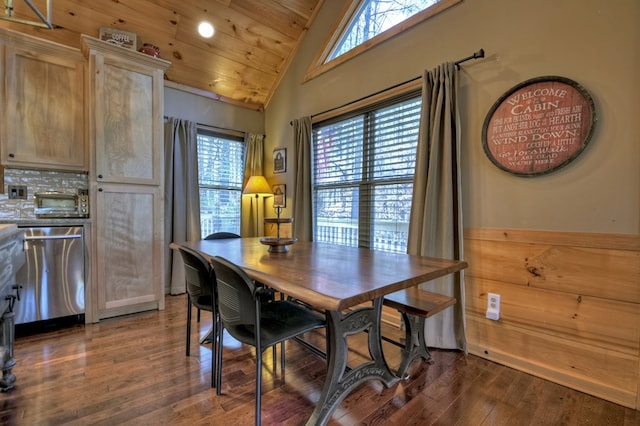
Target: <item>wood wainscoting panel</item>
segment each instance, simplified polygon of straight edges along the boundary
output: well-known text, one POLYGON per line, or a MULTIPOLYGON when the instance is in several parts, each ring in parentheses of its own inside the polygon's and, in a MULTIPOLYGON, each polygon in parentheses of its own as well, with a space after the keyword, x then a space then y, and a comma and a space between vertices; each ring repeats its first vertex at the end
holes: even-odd
POLYGON ((559 291, 553 291, 478 278, 471 276, 465 276, 466 290, 466 305, 467 313, 472 313, 484 318, 487 307, 487 296, 488 292, 501 294, 500 314, 502 319, 512 325, 545 333, 558 337, 569 338, 605 349, 609 349, 632 355, 638 354, 640 347, 640 312, 638 304, 559 291), (627 324, 627 327, 620 327, 619 324, 627 324))
POLYGON ((470 262, 465 274, 479 277, 547 290, 553 290, 636 303, 640 303, 640 286, 637 281, 640 276, 640 250, 636 251, 612 248, 573 247, 555 244, 488 241, 465 238, 465 259, 482 259, 482 262, 470 262))
POLYGON ((471 353, 632 408, 640 409, 640 235, 579 233, 524 230, 465 228, 465 259, 469 264, 465 277, 468 346, 471 353), (500 320, 494 321, 485 318, 488 292, 501 294, 500 320))
POLYGON ((488 325, 491 320, 470 313, 467 317, 467 331, 468 345, 470 353, 592 395, 632 408, 636 402, 638 371, 638 357, 611 350, 607 350, 589 345, 576 340, 553 336, 544 333, 509 325, 508 321, 501 320, 488 325))

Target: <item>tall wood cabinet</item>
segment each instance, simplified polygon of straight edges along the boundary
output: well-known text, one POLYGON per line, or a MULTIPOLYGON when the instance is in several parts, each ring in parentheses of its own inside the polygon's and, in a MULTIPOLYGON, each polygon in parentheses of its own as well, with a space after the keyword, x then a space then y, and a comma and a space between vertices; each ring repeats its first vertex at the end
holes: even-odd
POLYGON ((0 104, 3 125, 0 131, 2 164, 11 167, 79 171, 88 171, 88 151, 84 135, 84 58, 79 50, 5 29, 0 29, 0 81, 4 82, 0 104))
POLYGON ((88 36, 82 36, 82 50, 87 60, 88 92, 87 110, 90 145, 92 149, 90 175, 90 189, 92 197, 93 239, 93 275, 96 285, 97 317, 101 318, 150 309, 164 309, 164 198, 163 149, 163 86, 164 72, 170 62, 125 49, 88 36))

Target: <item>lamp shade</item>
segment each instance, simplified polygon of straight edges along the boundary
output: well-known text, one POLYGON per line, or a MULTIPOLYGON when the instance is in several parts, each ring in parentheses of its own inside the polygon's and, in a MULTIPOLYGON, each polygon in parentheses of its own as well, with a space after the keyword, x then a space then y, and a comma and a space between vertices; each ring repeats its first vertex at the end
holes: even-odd
POLYGON ((243 195, 254 195, 269 196, 273 195, 272 189, 267 182, 264 176, 251 176, 248 181, 243 191, 243 195))

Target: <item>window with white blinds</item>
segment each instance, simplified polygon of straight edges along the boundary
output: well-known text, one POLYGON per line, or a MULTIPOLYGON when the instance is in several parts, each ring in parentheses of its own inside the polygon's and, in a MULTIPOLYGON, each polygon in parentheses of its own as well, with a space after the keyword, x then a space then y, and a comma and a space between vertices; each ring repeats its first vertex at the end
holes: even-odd
POLYGON ((314 163, 314 241, 323 242, 397 252, 406 252, 421 104, 420 95, 414 93, 384 104, 313 125, 314 163))
POLYGON ((198 163, 201 231, 202 239, 211 233, 224 231, 240 234, 241 212, 241 201, 244 172, 244 144, 243 139, 208 131, 203 129, 198 129, 198 163))

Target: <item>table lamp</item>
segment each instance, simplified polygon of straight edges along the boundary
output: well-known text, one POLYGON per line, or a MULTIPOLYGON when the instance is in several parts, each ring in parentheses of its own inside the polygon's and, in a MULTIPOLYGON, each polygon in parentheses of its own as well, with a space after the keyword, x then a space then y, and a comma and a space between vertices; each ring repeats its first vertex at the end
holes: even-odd
MULTIPOLYGON (((250 177, 243 191, 243 195, 254 195, 256 200, 256 236, 258 236, 259 216, 259 207, 258 200, 260 196, 268 197, 273 195, 272 189, 266 180, 264 176, 259 175, 255 175, 250 177)), ((252 209, 253 207, 253 199, 252 201, 252 209)))

